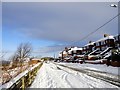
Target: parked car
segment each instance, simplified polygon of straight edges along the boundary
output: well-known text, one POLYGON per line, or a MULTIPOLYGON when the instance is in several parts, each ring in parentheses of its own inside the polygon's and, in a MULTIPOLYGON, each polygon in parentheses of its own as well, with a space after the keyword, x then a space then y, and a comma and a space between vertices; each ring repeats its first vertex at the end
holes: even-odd
POLYGON ((54 62, 60 62, 60 59, 55 59, 54 62))
POLYGON ((73 62, 82 64, 84 61, 80 59, 77 59, 73 62))
POLYGON ((70 62, 74 63, 74 61, 75 60, 71 59, 67 61, 70 62))
POLYGON ((111 53, 113 52, 106 53, 108 54, 103 58, 106 59, 114 61, 120 61, 120 52, 115 51, 116 52, 111 53))
POLYGON ((120 67, 120 52, 117 48, 117 50, 109 52, 108 55, 105 56, 104 59, 107 59, 106 65, 110 66, 108 65, 120 67))

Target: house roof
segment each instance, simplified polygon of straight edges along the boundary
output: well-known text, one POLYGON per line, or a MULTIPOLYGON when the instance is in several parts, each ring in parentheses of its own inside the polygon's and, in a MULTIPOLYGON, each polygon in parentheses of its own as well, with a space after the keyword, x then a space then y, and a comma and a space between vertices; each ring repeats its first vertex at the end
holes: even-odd
POLYGON ((104 41, 105 40, 110 39, 114 39, 114 36, 108 36, 106 37, 105 37, 101 39, 100 39, 97 41, 96 42, 104 41))
POLYGON ((95 42, 92 42, 87 44, 84 46, 94 45, 95 42))

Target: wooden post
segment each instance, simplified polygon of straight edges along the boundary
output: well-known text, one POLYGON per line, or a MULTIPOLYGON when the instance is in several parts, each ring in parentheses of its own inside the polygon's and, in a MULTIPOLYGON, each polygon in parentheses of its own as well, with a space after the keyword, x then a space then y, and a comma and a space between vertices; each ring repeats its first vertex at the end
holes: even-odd
POLYGON ((23 78, 22 76, 22 90, 26 89, 25 88, 24 76, 23 78))
POLYGON ((31 83, 31 73, 30 70, 28 74, 29 78, 28 76, 29 80, 28 84, 30 85, 31 83))

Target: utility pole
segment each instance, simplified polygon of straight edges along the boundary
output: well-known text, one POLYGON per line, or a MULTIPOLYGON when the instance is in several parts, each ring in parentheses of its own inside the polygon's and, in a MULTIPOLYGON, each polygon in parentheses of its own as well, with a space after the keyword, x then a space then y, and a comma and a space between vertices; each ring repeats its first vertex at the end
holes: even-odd
POLYGON ((55 59, 55 52, 54 54, 54 61, 55 59))

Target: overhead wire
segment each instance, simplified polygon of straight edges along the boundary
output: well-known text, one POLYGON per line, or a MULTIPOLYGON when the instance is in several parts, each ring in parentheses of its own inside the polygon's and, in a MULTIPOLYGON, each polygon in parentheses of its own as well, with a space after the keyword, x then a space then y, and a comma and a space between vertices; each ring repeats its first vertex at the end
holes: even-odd
POLYGON ((79 40, 72 43, 69 45, 74 45, 74 44, 79 42, 87 38, 92 35, 92 34, 96 32, 109 23, 120 15, 120 13, 118 13, 118 14, 109 20, 99 27, 85 36, 79 40))

